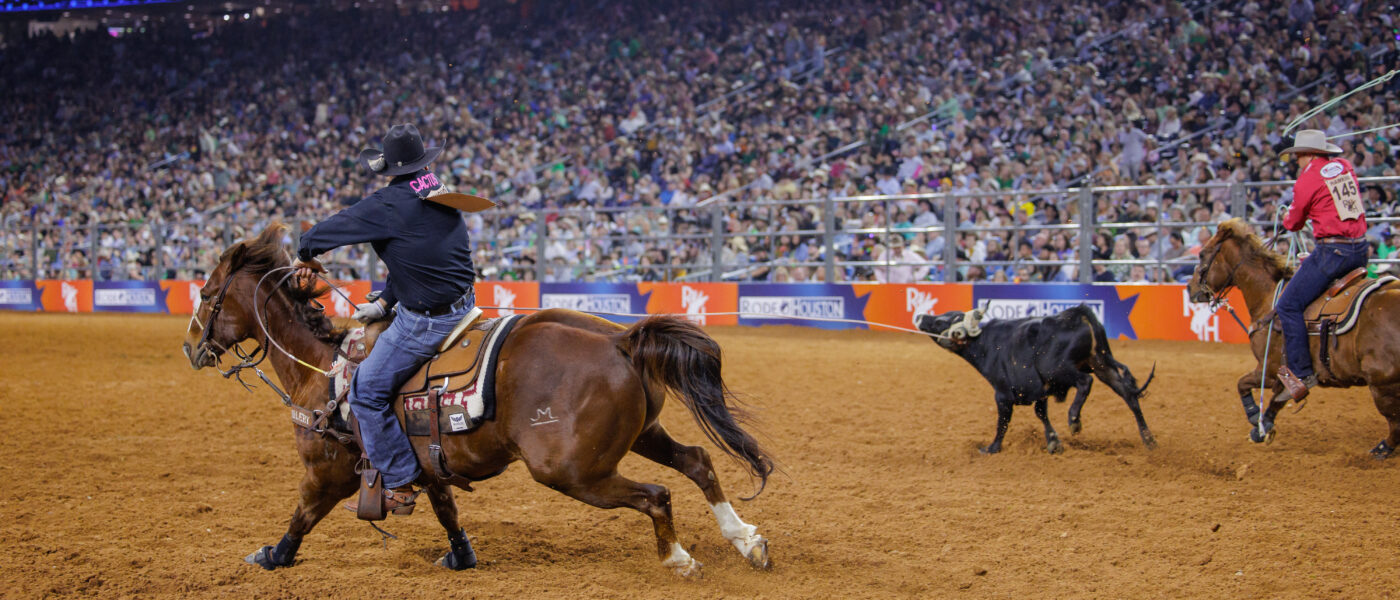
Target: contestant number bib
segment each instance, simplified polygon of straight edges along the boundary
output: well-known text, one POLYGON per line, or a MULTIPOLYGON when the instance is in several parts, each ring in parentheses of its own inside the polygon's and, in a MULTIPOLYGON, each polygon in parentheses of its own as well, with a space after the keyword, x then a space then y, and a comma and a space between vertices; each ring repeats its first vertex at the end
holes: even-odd
POLYGON ((1361 216, 1364 212, 1361 197, 1356 179, 1349 174, 1343 173, 1338 176, 1325 180, 1339 216, 1342 220, 1353 220, 1361 216))

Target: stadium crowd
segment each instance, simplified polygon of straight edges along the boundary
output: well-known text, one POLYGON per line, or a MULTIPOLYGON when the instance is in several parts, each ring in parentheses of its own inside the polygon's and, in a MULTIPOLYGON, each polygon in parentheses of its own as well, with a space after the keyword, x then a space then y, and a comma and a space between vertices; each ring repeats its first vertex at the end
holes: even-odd
MULTIPOLYGON (((469 215, 479 270, 489 279, 652 280, 706 277, 719 257, 727 278, 776 282, 822 280, 827 250, 835 253, 840 281, 1076 281, 1079 220, 1098 223, 1092 246, 1095 281, 1173 281, 1189 275, 1193 254, 1239 203, 1227 186, 1096 193, 1093 215, 1081 215, 1076 194, 1049 191, 1079 185, 1173 185, 1287 180, 1293 171, 1275 152, 1289 144, 1283 130, 1297 114, 1400 66, 1395 17, 1384 2, 1311 0, 1180 3, 1013 0, 993 6, 964 0, 827 2, 773 0, 737 9, 723 3, 605 2, 590 8, 542 3, 533 14, 496 10, 314 10, 196 29, 177 19, 114 38, 106 32, 23 40, 0 49, 0 78, 14 83, 0 102, 0 198, 0 277, 188 278, 201 276, 227 244, 275 220, 314 222, 381 186, 352 159, 395 122, 412 122, 445 151, 433 170, 451 186, 499 199, 507 211, 469 215), (946 234, 943 198, 836 202, 828 215, 822 197, 946 193, 997 195, 959 197, 946 234), (943 272, 945 251, 960 261, 955 273, 943 272)), ((1392 124, 1400 113, 1399 77, 1303 124, 1338 135, 1392 124)), ((1361 176, 1396 176, 1400 127, 1339 139, 1361 176)), ((1265 220, 1289 200, 1286 186, 1245 188, 1247 216, 1265 220)), ((347 249, 328 261, 342 277, 373 277, 375 260, 362 249, 347 249)), ((1393 215, 1397 185, 1370 185, 1369 213, 1393 215)), ((1372 229, 1379 253, 1395 253, 1388 224, 1372 229)))

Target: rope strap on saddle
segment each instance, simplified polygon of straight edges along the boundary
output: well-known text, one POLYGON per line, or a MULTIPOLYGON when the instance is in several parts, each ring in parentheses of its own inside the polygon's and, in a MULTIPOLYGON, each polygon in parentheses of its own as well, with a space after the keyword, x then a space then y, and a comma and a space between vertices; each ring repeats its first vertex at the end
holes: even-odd
POLYGON ((441 443, 441 435, 440 412, 442 386, 430 388, 429 395, 430 429, 429 460, 438 479, 450 484, 460 487, 468 491, 472 491, 470 479, 454 474, 447 465, 441 443))

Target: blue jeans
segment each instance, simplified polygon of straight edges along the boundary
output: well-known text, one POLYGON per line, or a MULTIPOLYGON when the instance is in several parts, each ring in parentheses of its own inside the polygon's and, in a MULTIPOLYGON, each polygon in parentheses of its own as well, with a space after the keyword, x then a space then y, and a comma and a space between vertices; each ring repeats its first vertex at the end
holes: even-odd
POLYGON ((1301 264, 1280 295, 1275 309, 1283 330, 1287 366, 1299 379, 1314 375, 1310 345, 1303 314, 1307 306, 1325 292, 1335 279, 1367 264, 1370 244, 1360 242, 1347 244, 1320 243, 1301 264))
POLYGON ((412 483, 420 474, 417 458, 393 411, 393 402, 401 386, 429 359, 437 353, 437 349, 456 325, 474 306, 474 298, 462 310, 439 316, 428 316, 400 307, 396 309, 396 316, 388 328, 378 337, 372 350, 356 371, 348 397, 353 412, 359 423, 366 453, 374 466, 380 470, 385 488, 397 488, 412 483))

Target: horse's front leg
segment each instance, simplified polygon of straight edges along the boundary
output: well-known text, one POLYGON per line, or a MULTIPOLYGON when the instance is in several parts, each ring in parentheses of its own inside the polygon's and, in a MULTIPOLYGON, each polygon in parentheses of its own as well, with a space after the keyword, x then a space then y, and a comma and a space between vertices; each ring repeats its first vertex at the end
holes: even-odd
POLYGON ((358 488, 358 478, 354 471, 355 455, 338 444, 325 439, 305 439, 317 435, 299 429, 299 440, 307 470, 299 486, 300 500, 294 512, 287 532, 276 546, 265 546, 245 558, 246 562, 271 570, 292 565, 304 536, 342 500, 353 494, 358 488))
POLYGON ((1257 426, 1260 410, 1259 405, 1254 396, 1254 390, 1260 388, 1261 378, 1261 370, 1257 368, 1239 378, 1237 385, 1237 390, 1248 421, 1251 426, 1257 426))
POLYGON ((458 571, 474 568, 477 564, 477 558, 463 529, 458 522, 458 510, 454 500, 452 488, 441 483, 425 487, 425 492, 428 496, 438 520, 447 532, 450 550, 434 564, 458 571))
POLYGON ((1284 390, 1283 384, 1275 378, 1270 378, 1268 391, 1266 393, 1270 394, 1270 398, 1262 414, 1251 429, 1250 438, 1254 443, 1271 443, 1275 436, 1275 418, 1282 408, 1287 404, 1286 400, 1279 400, 1284 390))

